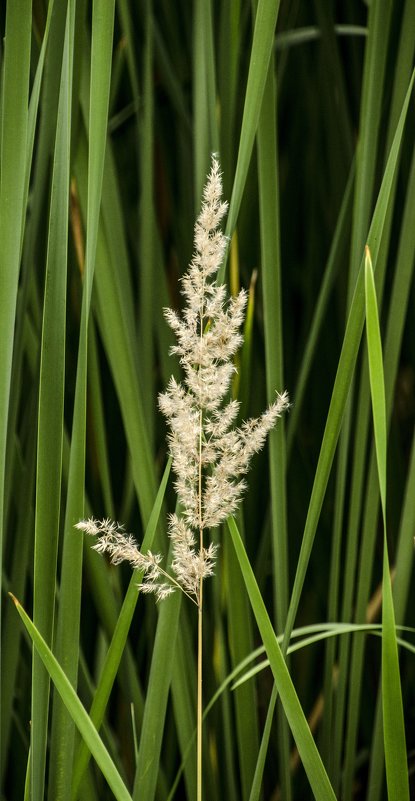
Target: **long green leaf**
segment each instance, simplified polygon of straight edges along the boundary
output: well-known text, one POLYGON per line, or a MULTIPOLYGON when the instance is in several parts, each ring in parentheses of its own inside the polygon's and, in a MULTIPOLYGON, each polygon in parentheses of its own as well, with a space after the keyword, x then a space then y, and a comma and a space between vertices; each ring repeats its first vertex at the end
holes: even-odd
POLYGON ((370 214, 373 198, 373 190, 378 138, 380 131, 380 120, 382 100, 382 89, 385 69, 392 2, 371 4, 369 11, 368 36, 365 55, 360 126, 360 134, 357 152, 355 192, 351 246, 349 296, 351 298, 370 220, 370 214))
POLYGON ((11 596, 22 621, 34 644, 38 654, 55 685, 66 707, 107 781, 117 801, 131 801, 131 797, 128 791, 88 715, 76 694, 70 682, 40 633, 16 598, 11 596))
POLYGON ((160 767, 160 758, 169 689, 172 675, 173 663, 171 652, 175 648, 177 629, 179 624, 180 608, 182 599, 180 591, 163 602, 160 609, 152 657, 151 667, 146 699, 133 793, 134 801, 146 800, 153 801, 160 767))
POLYGON ((289 724, 316 801, 335 800, 335 795, 320 757, 286 665, 283 654, 271 623, 241 538, 235 522, 233 518, 228 518, 228 525, 252 607, 266 652, 269 659, 277 689, 289 724))
MULTIPOLYGON (((322 505, 334 456, 347 399, 351 383, 364 324, 363 258, 356 284, 346 328, 343 345, 339 361, 324 433, 309 506, 290 604, 285 632, 287 643, 293 627, 303 583, 313 544, 322 505)), ((414 79, 413 74, 406 96, 383 179, 371 225, 368 240, 375 261, 377 257, 394 175, 397 163, 403 129, 414 79)))
MULTIPOLYGON (((272 402, 276 391, 282 391, 284 385, 282 319, 279 197, 279 168, 277 158, 278 143, 276 126, 277 112, 275 99, 276 95, 274 57, 270 63, 257 136, 260 209, 261 253, 266 361, 267 391, 268 402, 272 402)), ((288 560, 285 429, 283 419, 270 435, 269 448, 273 567, 275 620, 278 631, 284 630, 288 606, 288 560)), ((280 746, 279 755, 281 792, 286 801, 292 798, 291 778, 289 768, 289 736, 285 718, 278 717, 280 746)))
MULTIPOLYGON (((82 568, 82 539, 73 534, 73 521, 84 516, 83 498, 85 474, 86 403, 88 321, 98 232, 107 130, 114 14, 114 1, 103 4, 94 2, 92 25, 90 112, 90 143, 88 165, 88 202, 86 255, 80 337, 75 392, 74 416, 71 447, 61 575, 60 597, 56 653, 68 677, 76 687, 78 667, 78 648, 73 645, 79 641, 82 568)), ((74 728, 71 720, 57 698, 55 706, 52 731, 51 766, 49 786, 49 797, 55 801, 69 799, 73 772, 74 728)))
POLYGON ((386 529, 386 491, 387 437, 383 360, 375 285, 369 248, 366 248, 365 271, 366 325, 372 407, 380 493, 383 517, 384 537, 383 578, 382 582, 383 598, 382 629, 382 688, 384 739, 388 796, 391 801, 409 801, 409 789, 403 708, 395 627, 395 619, 389 565, 386 529))
POLYGON ((2 121, 0 147, 0 172, 1 176, 0 203, 0 360, 1 367, 0 374, 0 553, 3 553, 4 498, 7 432, 16 304, 23 225, 23 207, 25 180, 27 142, 31 21, 31 0, 24 0, 20 3, 7 3, 6 26, 2 77, 2 121))
MULTIPOLYGON (((38 425, 38 444, 36 498, 34 583, 34 621, 45 640, 51 645, 53 633, 58 539, 60 511, 65 367, 65 336, 69 181, 70 175, 70 140, 72 85, 71 29, 74 11, 73 5, 69 4, 67 12, 52 180, 43 318, 38 425)), ((33 655, 31 752, 32 758, 31 776, 33 801, 43 801, 44 792, 49 700, 49 677, 35 651, 33 655)))
POLYGON ((379 480, 380 494, 384 520, 386 524, 386 472, 387 450, 386 412, 382 350, 376 294, 370 250, 366 246, 365 255, 365 292, 366 326, 369 361, 369 369, 375 440, 379 480))
MULTIPOLYGON (((366 364, 363 372, 357 409, 356 449, 352 467, 352 496, 349 526, 349 542, 353 543, 354 557, 346 567, 347 573, 344 596, 347 600, 349 613, 354 605, 355 620, 363 620, 370 593, 372 573, 375 568, 375 548, 379 502, 378 479, 375 453, 373 447, 368 464, 366 452, 370 411, 368 369, 366 364), (359 521, 363 520, 359 554, 359 563, 357 563, 359 521), (354 586, 357 574, 357 592, 354 586), (367 475, 367 486, 363 492, 367 475)), ((364 659, 364 641, 354 641, 350 669, 347 673, 350 686, 345 749, 345 765, 343 773, 343 787, 346 800, 351 798, 355 767, 364 659)), ((389 236, 388 232, 391 228, 396 181, 396 176, 393 183, 378 259, 374 255, 372 242, 369 242, 376 273, 376 281, 381 294, 384 279, 389 236)), ((396 348, 399 341, 396 337, 390 356, 394 362, 393 368, 390 362, 386 373, 388 424, 391 418, 395 381, 393 375, 396 371, 399 357, 396 348)), ((338 696, 338 710, 343 709, 346 690, 344 683, 347 660, 341 654, 340 665, 340 682, 338 696)), ((391 316, 391 330, 402 331, 404 306, 399 307, 398 314, 391 316)), ((338 760, 338 775, 340 771, 339 761, 341 750, 340 745, 332 749, 338 760)), ((339 714, 337 729, 339 736, 344 727, 342 718, 339 714)), ((412 83, 406 75, 405 86, 412 83)), ((376 781, 379 788, 382 782, 376 781)), ((382 758, 379 753, 378 760, 382 758)))
MULTIPOLYGON (((259 0, 256 13, 248 77, 239 145, 238 157, 226 228, 226 235, 231 236, 235 228, 246 180, 261 110, 263 97, 274 43, 274 33, 280 4, 280 0, 259 0)), ((225 263, 218 274, 218 283, 223 282, 225 263)))

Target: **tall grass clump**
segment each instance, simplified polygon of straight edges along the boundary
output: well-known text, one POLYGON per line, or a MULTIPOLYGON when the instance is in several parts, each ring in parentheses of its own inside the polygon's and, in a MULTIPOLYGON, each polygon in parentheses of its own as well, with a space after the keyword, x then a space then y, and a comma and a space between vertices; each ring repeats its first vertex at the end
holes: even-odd
POLYGON ((43 801, 172 799, 402 801, 413 796, 414 609, 415 447, 413 276, 415 197, 413 86, 415 12, 412 0, 399 3, 271 0, 179 3, 119 0, 7 0, 0 7, 0 437, 1 642, 0 799, 43 801))

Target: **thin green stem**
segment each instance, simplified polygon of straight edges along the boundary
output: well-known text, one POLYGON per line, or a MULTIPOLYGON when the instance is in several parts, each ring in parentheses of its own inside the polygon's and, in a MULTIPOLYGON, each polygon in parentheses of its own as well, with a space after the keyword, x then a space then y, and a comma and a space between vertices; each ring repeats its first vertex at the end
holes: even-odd
MULTIPOLYGON (((202 697, 202 676, 203 628, 203 576, 201 575, 199 580, 198 637, 197 676, 197 801, 202 801, 202 726, 203 722, 202 717, 203 712, 202 697)), ((203 530, 202 507, 202 459, 203 437, 203 410, 200 400, 199 419, 199 459, 198 482, 199 518, 199 552, 202 556, 203 548, 203 530)), ((202 342, 203 336, 203 304, 200 311, 200 339, 202 342)))
MULTIPOLYGON (((202 644, 203 640, 202 636, 203 610, 203 579, 201 576, 199 587, 198 631, 198 649, 197 668, 198 672, 197 685, 197 801, 202 801, 202 717, 203 713, 202 702, 202 644)), ((201 528, 201 537, 203 536, 201 528)))

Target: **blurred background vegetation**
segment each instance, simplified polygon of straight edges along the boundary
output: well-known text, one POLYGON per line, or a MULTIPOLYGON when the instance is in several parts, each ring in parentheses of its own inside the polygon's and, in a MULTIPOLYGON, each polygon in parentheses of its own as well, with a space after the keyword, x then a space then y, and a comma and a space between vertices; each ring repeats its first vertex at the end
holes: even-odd
MULTIPOLYGON (((25 797, 100 799, 113 797, 92 760, 81 778, 77 736, 46 675, 22 629, 6 592, 16 595, 44 635, 89 710, 130 578, 129 569, 106 565, 72 528, 85 513, 119 520, 142 542, 166 462, 165 428, 157 407, 157 394, 179 366, 168 353, 172 340, 161 309, 179 306, 178 282, 192 255, 193 226, 212 152, 219 152, 229 213, 230 250, 224 276, 233 293, 243 284, 251 294, 236 386, 244 417, 257 414, 277 390, 288 389, 293 406, 264 453, 255 458, 240 524, 254 572, 277 632, 283 634, 289 608, 293 627, 329 622, 380 622, 383 542, 374 461, 365 347, 361 347, 351 369, 350 393, 335 459, 327 468, 327 486, 317 466, 355 285, 385 169, 413 68, 415 41, 414 2, 263 0, 250 3, 243 0, 112 1, 10 0, 1 6, 0 379, 2 568, 1 797, 11 801, 25 797), (311 504, 312 490, 322 501, 311 504)), ((195 725, 195 617, 184 601, 168 613, 140 596, 104 716, 102 736, 134 799, 167 799, 177 780, 176 798, 195 798, 194 753, 187 750, 195 725)), ((414 119, 412 98, 395 173, 384 204, 384 222, 376 231, 376 276, 384 348, 389 435, 388 532, 397 624, 413 625, 412 565, 415 512, 414 470, 415 366, 414 293, 415 204, 414 119)), ((355 633, 302 648, 289 659, 290 672, 338 798, 379 800, 386 797, 379 700, 380 638, 355 633)), ((266 744, 264 776, 259 796, 250 796, 272 688, 272 674, 266 668, 238 690, 225 689, 205 721, 205 799, 305 799, 312 796, 282 715, 278 711, 266 744)), ((217 576, 207 586, 204 699, 206 705, 233 668, 261 644, 228 533, 223 531, 217 576)), ((415 661, 407 649, 400 655, 410 777, 414 766, 415 661)), ((153 546, 167 552, 164 521, 176 502, 170 479, 153 546)), ((322 457, 338 437, 329 427, 322 457)))

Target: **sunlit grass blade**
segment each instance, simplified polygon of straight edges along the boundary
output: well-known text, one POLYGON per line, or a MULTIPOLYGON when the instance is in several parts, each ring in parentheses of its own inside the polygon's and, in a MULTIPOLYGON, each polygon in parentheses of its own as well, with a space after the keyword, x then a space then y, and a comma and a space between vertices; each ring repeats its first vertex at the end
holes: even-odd
MULTIPOLYGON (((368 17, 368 37, 366 42, 359 121, 359 139, 356 152, 356 173, 351 240, 348 297, 349 304, 354 287, 355 280, 367 234, 374 197, 376 164, 378 147, 388 38, 390 26, 390 7, 371 7, 368 17)), ((348 526, 345 585, 343 595, 342 614, 349 620, 355 588, 356 565, 358 542, 358 523, 362 505, 369 410, 368 409, 367 370, 363 367, 358 404, 352 474, 352 487, 348 526)), ((346 640, 341 643, 342 652, 340 656, 340 679, 336 709, 335 734, 336 748, 330 749, 336 788, 340 782, 340 757, 344 727, 345 696, 348 677, 347 667, 350 643, 346 640)), ((343 506, 346 481, 346 459, 351 443, 353 429, 350 404, 347 409, 339 452, 339 471, 336 492, 336 507, 337 513, 336 532, 343 530, 343 506)), ((344 780, 346 797, 350 795, 353 772, 351 737, 350 735, 344 780)), ((389 227, 392 216, 392 202, 390 202, 390 212, 386 217, 382 252, 386 256, 389 227)), ((358 681, 355 677, 352 695, 358 691, 358 681)), ((357 705, 352 701, 349 705, 349 712, 357 705)), ((378 264, 378 273, 382 275, 382 265, 378 264)), ((391 197, 395 194, 392 186, 391 197)), ((355 647, 362 647, 360 642, 355 647)))
POLYGON ((309 728, 285 662, 283 654, 272 626, 234 519, 229 517, 228 526, 237 555, 251 604, 266 652, 268 656, 276 685, 283 707, 316 801, 335 801, 335 796, 309 728))
POLYGON ((369 248, 366 248, 365 267, 365 283, 366 325, 371 394, 376 452, 384 532, 383 578, 382 583, 383 602, 382 621, 382 690, 384 739, 388 798, 392 801, 409 801, 409 791, 405 734, 401 688, 395 626, 395 619, 389 566, 386 524, 386 495, 387 483, 386 476, 387 442, 386 411, 382 349, 375 286, 369 248))
POLYGON ((372 407, 373 413, 374 431, 379 481, 380 494, 384 526, 386 522, 386 460, 387 446, 386 413, 383 362, 376 294, 370 251, 366 246, 365 255, 365 292, 366 326, 369 361, 369 369, 372 407))
POLYGON ((17 600, 12 596, 17 610, 30 636, 43 663, 76 725, 107 781, 117 801, 131 801, 131 797, 99 736, 86 711, 79 700, 71 684, 45 641, 17 600))
MULTIPOLYGON (((349 523, 348 542, 354 549, 353 560, 347 559, 347 578, 344 595, 346 614, 350 615, 353 605, 355 620, 364 620, 370 592, 371 578, 375 568, 375 548, 379 499, 379 487, 375 454, 372 447, 368 468, 366 453, 370 412, 369 405, 368 363, 364 363, 357 410, 356 446, 352 467, 352 477, 351 509, 349 523), (360 548, 358 557, 358 532, 361 519, 363 522, 360 548)), ((347 713, 348 717, 345 741, 345 768, 343 774, 343 785, 346 798, 351 798, 356 755, 365 643, 361 641, 354 641, 348 679, 350 690, 347 713)), ((405 302, 402 295, 400 305, 396 306, 396 314, 390 313, 388 327, 392 337, 386 341, 386 357, 388 364, 386 374, 386 403, 389 422, 391 418, 396 372, 398 366, 400 339, 399 331, 403 331, 405 302)), ((396 186, 396 177, 393 183, 379 254, 376 258, 370 242, 373 263, 376 267, 376 279, 380 303, 385 274, 396 186)), ((344 683, 346 659, 340 658, 340 680, 338 696, 338 711, 344 707, 345 688, 344 683)), ((340 769, 339 763, 341 747, 337 742, 344 725, 340 714, 337 725, 336 747, 333 751, 338 761, 338 776, 340 769)), ((402 280, 398 276, 401 271, 400 267, 396 270, 395 286, 399 286, 402 280)), ((413 74, 411 79, 407 78, 407 83, 412 86, 413 74)))
MULTIPOLYGON (((374 195, 382 102, 388 37, 390 26, 390 7, 371 7, 368 19, 368 38, 366 43, 359 125, 359 138, 356 155, 356 178, 353 213, 348 295, 350 301, 361 255, 367 234, 374 195)), ((358 522, 362 504, 369 409, 368 409, 367 370, 363 368, 358 404, 356 440, 352 472, 353 476, 347 540, 346 574, 342 614, 348 619, 351 612, 356 572, 358 522)), ((340 780, 340 741, 343 736, 345 699, 349 642, 343 641, 340 662, 340 677, 336 721, 336 748, 331 750, 337 784, 340 780)), ((346 416, 339 453, 339 472, 336 496, 337 522, 336 528, 339 532, 343 526, 342 498, 346 481, 345 462, 346 454, 351 442, 352 428, 351 410, 349 406, 346 416)), ((346 796, 350 795, 353 770, 351 736, 349 739, 347 766, 345 774, 346 796)), ((386 219, 382 252, 386 256, 392 210, 392 202, 386 219)), ((358 689, 358 681, 355 676, 352 696, 358 689)), ((383 275, 382 265, 378 264, 378 274, 383 275)), ((349 710, 355 705, 352 700, 349 710)), ((390 196, 394 197, 394 187, 390 196)), ((393 132, 397 122, 395 118, 393 132)))

